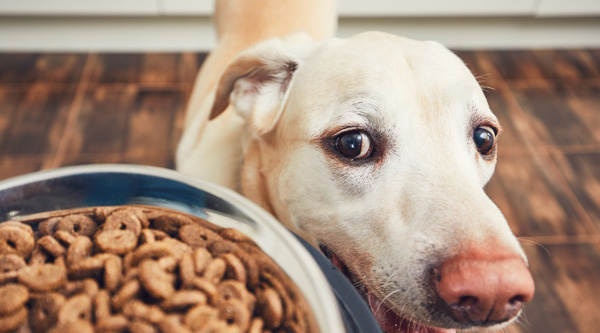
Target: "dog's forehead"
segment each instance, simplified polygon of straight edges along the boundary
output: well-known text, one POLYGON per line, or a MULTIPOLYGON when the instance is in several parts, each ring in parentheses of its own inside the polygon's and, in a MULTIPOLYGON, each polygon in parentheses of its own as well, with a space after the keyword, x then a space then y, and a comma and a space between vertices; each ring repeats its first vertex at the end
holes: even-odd
MULTIPOLYGON (((379 112, 389 113, 388 122, 399 116, 398 110, 414 110, 410 116, 423 116, 434 119, 440 119, 449 113, 464 112, 463 116, 449 115, 454 121, 463 123, 471 117, 469 110, 479 110, 483 113, 489 113, 489 108, 479 85, 464 63, 454 54, 438 43, 416 41, 379 32, 371 32, 357 35, 348 39, 335 39, 322 45, 301 67, 298 71, 291 96, 292 104, 306 108, 318 109, 320 116, 315 118, 312 112, 294 115, 311 117, 316 121, 323 123, 324 118, 339 118, 340 112, 345 112, 344 105, 366 107, 360 111, 369 112, 375 109, 379 112)), ((402 114, 402 118, 406 120, 406 114, 402 114)))
POLYGON ((326 82, 354 84, 394 84, 398 86, 426 86, 432 88, 449 89, 453 87, 471 89, 477 84, 469 70, 457 56, 437 42, 426 42, 413 40, 379 32, 370 32, 357 35, 347 39, 338 39, 323 44, 320 49, 305 63, 311 70, 311 76, 318 72, 326 82))

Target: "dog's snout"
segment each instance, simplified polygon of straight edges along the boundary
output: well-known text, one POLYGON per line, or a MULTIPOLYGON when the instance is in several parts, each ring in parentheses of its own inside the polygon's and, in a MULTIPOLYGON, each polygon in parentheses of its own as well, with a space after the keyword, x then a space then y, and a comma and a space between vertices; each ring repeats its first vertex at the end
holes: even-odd
POLYGON ((524 260, 519 255, 509 256, 493 256, 484 258, 464 253, 445 262, 436 269, 435 276, 435 285, 436 291, 442 301, 443 311, 447 313, 458 322, 462 324, 486 326, 500 323, 511 319, 518 315, 524 304, 532 299, 534 292, 534 283, 530 272, 524 260))

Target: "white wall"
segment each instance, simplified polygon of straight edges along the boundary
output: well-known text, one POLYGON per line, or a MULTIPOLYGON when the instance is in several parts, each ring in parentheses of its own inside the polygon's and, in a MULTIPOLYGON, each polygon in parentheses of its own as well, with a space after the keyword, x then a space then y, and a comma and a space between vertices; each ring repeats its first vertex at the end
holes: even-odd
MULTIPOLYGON (((600 0, 505 0, 501 1, 471 0, 421 0, 417 1, 383 0, 339 0, 340 23, 338 36, 345 37, 365 30, 380 30, 417 39, 437 40, 452 48, 525 48, 570 47, 600 47, 600 0)), ((213 0, 0 0, 0 50, 29 51, 187 51, 208 50, 214 46, 215 40, 210 18, 213 6, 213 0)))

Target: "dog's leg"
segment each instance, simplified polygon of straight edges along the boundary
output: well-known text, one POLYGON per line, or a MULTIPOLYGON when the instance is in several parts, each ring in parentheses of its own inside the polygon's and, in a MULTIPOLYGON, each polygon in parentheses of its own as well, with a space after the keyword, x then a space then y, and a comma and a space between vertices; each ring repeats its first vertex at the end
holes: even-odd
POLYGON ((211 181, 236 189, 238 183, 237 178, 241 156, 241 145, 240 141, 243 121, 233 112, 226 112, 220 117, 209 123, 209 115, 213 103, 216 86, 220 77, 227 67, 240 52, 263 40, 275 37, 282 37, 295 32, 304 31, 317 40, 328 38, 334 35, 337 25, 335 0, 217 0, 214 20, 216 25, 218 40, 218 46, 208 56, 201 69, 195 83, 186 113, 183 136, 179 145, 176 159, 178 170, 211 181))

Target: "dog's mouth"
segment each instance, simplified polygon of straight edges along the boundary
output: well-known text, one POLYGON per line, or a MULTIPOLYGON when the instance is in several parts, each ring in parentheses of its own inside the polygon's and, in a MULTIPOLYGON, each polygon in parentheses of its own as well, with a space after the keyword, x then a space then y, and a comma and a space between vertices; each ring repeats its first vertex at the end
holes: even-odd
POLYGON ((368 304, 377 321, 385 333, 456 333, 456 329, 446 329, 427 326, 421 323, 416 322, 409 319, 391 309, 376 296, 369 289, 356 275, 351 272, 346 264, 336 255, 326 247, 321 246, 321 249, 324 253, 332 262, 353 284, 358 291, 368 304))

